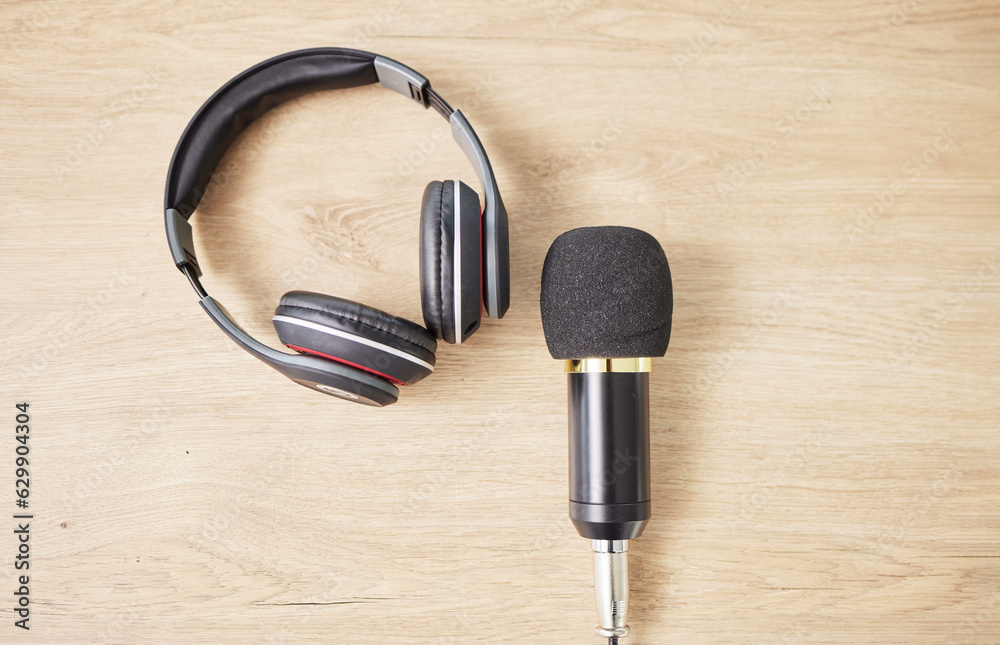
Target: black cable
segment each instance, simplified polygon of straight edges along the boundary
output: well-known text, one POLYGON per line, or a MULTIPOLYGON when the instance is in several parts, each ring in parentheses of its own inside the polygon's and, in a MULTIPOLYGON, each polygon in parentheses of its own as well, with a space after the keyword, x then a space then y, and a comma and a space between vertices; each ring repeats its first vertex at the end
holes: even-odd
POLYGON ((609 640, 608 645, 618 645, 618 638, 613 636, 608 638, 610 639, 609 640))

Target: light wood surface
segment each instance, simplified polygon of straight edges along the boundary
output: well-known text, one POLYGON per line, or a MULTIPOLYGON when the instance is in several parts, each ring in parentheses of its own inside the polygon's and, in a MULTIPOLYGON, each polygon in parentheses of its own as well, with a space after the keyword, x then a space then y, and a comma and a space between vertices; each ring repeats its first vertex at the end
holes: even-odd
MULTIPOLYGON (((671 347, 653 374, 653 521, 632 550, 632 645, 674 643, 1000 643, 1000 183, 1000 5, 987 1, 813 2, 619 2, 531 0, 516 3, 50 1, 0 5, 2 367, 0 466, 0 643, 597 643, 589 546, 566 519, 566 409, 563 368, 546 354, 537 302, 544 251, 560 232, 580 225, 623 224, 650 230, 668 252, 676 307, 671 347), (511 218, 513 305, 504 321, 488 321, 467 346, 440 348, 437 373, 385 410, 349 405, 298 387, 243 353, 215 328, 168 257, 161 214, 164 174, 175 143, 194 111, 217 87, 244 68, 283 51, 322 45, 352 46, 389 55, 425 73, 446 99, 467 114, 490 153, 511 218), (14 403, 31 405, 31 631, 13 627, 14 403)), ((441 118, 376 87, 311 96, 268 113, 239 139, 193 223, 207 287, 251 333, 277 346, 269 316, 282 293, 295 288, 337 293, 419 321, 417 224, 420 195, 427 181, 457 177, 478 185, 441 118)))

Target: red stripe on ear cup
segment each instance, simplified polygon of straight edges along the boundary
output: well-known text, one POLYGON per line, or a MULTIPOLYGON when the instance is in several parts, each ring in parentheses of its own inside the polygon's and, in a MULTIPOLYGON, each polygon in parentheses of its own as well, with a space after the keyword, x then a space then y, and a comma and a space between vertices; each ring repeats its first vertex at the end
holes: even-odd
POLYGON ((483 252, 485 241, 483 237, 483 218, 482 205, 477 202, 479 209, 479 215, 478 219, 479 227, 479 254, 480 286, 480 292, 479 296, 480 306, 480 322, 484 317, 485 304, 484 297, 486 287, 485 282, 487 278, 483 252))
POLYGON ((353 367, 386 379, 392 383, 399 386, 406 386, 405 382, 375 370, 352 362, 339 357, 334 356, 306 348, 288 344, 285 346, 295 351, 320 357, 353 367))

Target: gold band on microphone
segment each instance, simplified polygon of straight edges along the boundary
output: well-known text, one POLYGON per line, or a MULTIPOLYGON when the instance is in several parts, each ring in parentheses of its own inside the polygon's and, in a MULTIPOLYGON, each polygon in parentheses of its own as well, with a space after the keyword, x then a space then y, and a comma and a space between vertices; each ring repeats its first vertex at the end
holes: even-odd
POLYGON ((572 373, 615 372, 629 373, 642 372, 651 372, 652 364, 652 358, 646 358, 582 359, 565 360, 565 372, 572 373))

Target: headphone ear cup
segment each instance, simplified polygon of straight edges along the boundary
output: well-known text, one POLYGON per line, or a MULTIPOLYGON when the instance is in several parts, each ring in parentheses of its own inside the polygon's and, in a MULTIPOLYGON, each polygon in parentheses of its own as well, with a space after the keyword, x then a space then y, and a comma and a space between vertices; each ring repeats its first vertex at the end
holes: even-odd
POLYGON ((482 253, 481 216, 478 194, 461 181, 432 181, 424 191, 421 208, 420 227, 420 273, 422 313, 427 330, 437 338, 449 343, 461 343, 477 329, 481 320, 482 298, 482 253))
POLYGON ((433 372, 435 361, 436 340, 424 329, 415 323, 363 304, 331 296, 305 291, 294 291, 283 295, 273 317, 273 324, 281 342, 293 350, 331 360, 371 373, 398 385, 408 385, 418 382, 433 372))

